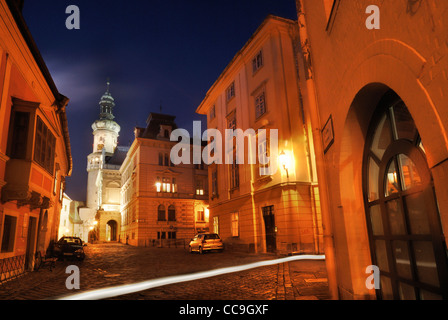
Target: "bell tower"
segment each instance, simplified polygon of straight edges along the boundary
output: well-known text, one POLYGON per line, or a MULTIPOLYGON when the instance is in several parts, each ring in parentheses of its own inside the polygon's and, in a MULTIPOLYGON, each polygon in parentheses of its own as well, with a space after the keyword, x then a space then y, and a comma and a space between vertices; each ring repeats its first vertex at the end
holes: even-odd
POLYGON ((93 133, 94 136, 93 153, 99 152, 101 153, 104 149, 106 154, 113 154, 118 143, 118 138, 120 130, 120 126, 114 121, 115 116, 113 114, 113 110, 115 106, 114 98, 110 95, 110 83, 108 80, 107 85, 107 90, 101 98, 99 103, 100 107, 100 112, 99 119, 95 121, 92 125, 93 133))
POLYGON ((118 144, 119 133, 121 128, 114 120, 113 110, 115 106, 114 99, 110 93, 110 82, 107 80, 107 89, 99 101, 100 111, 99 118, 92 124, 93 136, 93 148, 92 153, 88 155, 87 160, 88 183, 87 190, 87 207, 98 209, 102 206, 102 192, 101 179, 98 179, 101 169, 105 169, 106 157, 110 157, 114 154, 118 144))

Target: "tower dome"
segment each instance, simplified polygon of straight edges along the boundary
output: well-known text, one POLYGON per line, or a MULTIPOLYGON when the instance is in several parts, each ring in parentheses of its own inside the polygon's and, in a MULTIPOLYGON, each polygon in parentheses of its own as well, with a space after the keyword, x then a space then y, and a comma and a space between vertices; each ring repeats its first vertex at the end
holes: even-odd
POLYGON ((100 120, 106 119, 111 120, 115 118, 113 114, 113 109, 115 105, 114 99, 110 93, 110 83, 108 80, 107 85, 107 89, 103 96, 102 95, 101 99, 99 103, 100 107, 100 120))
POLYGON ((100 107, 100 117, 92 124, 92 128, 94 137, 93 152, 100 152, 104 151, 109 154, 113 154, 117 146, 119 133, 121 128, 114 120, 113 109, 115 105, 114 99, 110 93, 110 83, 108 80, 107 85, 107 89, 101 98, 99 103, 100 107))

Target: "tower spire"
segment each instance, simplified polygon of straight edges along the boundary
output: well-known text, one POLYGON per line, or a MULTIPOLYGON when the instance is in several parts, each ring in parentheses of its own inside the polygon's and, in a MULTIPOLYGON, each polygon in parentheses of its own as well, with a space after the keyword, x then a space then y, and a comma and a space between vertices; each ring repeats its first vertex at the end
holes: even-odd
POLYGON ((107 89, 103 96, 102 95, 101 99, 99 103, 100 107, 100 119, 107 119, 112 120, 115 118, 113 114, 113 109, 115 106, 114 98, 111 96, 110 91, 110 80, 111 79, 107 78, 107 89))

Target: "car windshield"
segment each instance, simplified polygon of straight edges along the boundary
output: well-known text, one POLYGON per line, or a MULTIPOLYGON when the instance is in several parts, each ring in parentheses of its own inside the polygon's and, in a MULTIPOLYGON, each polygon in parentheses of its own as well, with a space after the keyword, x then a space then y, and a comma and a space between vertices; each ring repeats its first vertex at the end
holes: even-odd
POLYGON ((64 238, 59 241, 60 242, 66 244, 70 244, 81 245, 81 241, 80 239, 72 238, 64 238))
POLYGON ((207 234, 209 235, 205 235, 205 240, 207 240, 220 239, 218 235, 216 234, 207 234))

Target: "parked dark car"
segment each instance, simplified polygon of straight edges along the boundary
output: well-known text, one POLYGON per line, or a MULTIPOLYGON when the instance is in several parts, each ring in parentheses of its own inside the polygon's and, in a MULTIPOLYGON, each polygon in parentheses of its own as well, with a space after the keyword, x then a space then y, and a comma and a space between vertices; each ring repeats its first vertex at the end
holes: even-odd
POLYGON ((78 237, 70 237, 64 236, 59 241, 55 243, 53 251, 54 256, 57 257, 61 260, 65 258, 75 258, 81 261, 84 260, 85 256, 84 248, 83 248, 86 244, 83 245, 83 241, 78 237))

